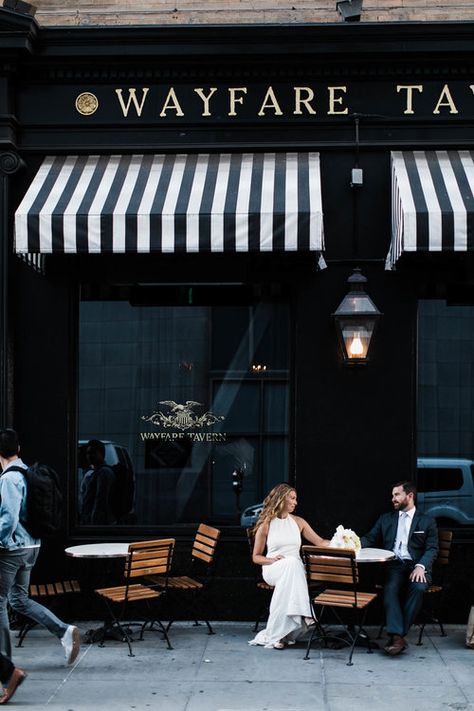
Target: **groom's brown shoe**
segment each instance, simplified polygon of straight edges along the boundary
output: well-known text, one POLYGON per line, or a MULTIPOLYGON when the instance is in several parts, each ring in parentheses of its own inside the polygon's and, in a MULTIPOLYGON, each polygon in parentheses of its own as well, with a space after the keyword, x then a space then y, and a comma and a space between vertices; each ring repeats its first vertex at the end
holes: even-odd
POLYGON ((404 637, 398 635, 394 635, 392 640, 385 648, 384 646, 384 651, 390 656, 395 656, 403 652, 408 646, 408 644, 404 637))
POLYGON ((12 697, 20 684, 24 681, 27 676, 26 672, 19 668, 15 667, 11 677, 7 685, 4 689, 3 695, 0 698, 0 704, 4 704, 8 702, 12 697))

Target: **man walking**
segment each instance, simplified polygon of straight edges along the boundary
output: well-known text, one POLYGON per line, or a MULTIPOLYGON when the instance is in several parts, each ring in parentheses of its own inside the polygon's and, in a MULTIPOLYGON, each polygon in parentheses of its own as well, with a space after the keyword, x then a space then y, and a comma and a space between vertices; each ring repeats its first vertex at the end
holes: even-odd
POLYGON ((416 497, 416 487, 411 481, 401 481, 392 488, 392 502, 395 512, 383 514, 369 533, 361 537, 362 547, 370 547, 382 544, 383 548, 394 551, 396 558, 387 563, 384 601, 386 624, 389 640, 384 649, 388 655, 395 656, 404 651, 408 645, 405 637, 421 606, 424 592, 431 581, 431 569, 438 552, 438 535, 435 521, 430 517, 418 512, 415 505, 416 497))
POLYGON ((0 698, 0 704, 5 704, 11 699, 19 685, 24 681, 27 675, 25 671, 14 666, 11 660, 4 655, 0 653, 0 679, 3 689, 3 694, 0 698))
POLYGON ((78 655, 80 647, 80 635, 77 627, 64 623, 45 607, 29 598, 30 575, 39 553, 40 541, 29 534, 27 528, 26 503, 26 485, 25 476, 15 468, 28 469, 19 456, 20 447, 17 433, 11 429, 1 429, 0 434, 0 464, 2 471, 0 478, 0 652, 10 660, 12 655, 7 606, 8 602, 14 611, 32 619, 46 628, 59 639, 63 647, 67 664, 72 664, 78 655))

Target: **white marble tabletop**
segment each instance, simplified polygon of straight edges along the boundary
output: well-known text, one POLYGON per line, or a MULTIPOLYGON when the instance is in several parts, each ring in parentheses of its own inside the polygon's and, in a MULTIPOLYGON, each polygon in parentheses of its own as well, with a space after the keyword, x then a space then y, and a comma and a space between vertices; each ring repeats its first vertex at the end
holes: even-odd
POLYGON ((129 544, 121 542, 102 542, 104 543, 85 544, 73 546, 65 549, 65 554, 70 557, 87 558, 103 558, 126 557, 128 553, 129 544))
POLYGON ((364 563, 385 562, 390 560, 394 558, 395 556, 394 552, 392 551, 376 548, 366 547, 368 548, 363 548, 357 553, 356 557, 356 561, 360 563, 364 563))

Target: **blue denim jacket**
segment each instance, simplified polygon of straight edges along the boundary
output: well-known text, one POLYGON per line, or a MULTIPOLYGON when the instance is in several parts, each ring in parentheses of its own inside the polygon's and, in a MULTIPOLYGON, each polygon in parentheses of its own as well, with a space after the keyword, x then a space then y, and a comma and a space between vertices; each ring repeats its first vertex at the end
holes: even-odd
POLYGON ((30 535, 21 522, 26 519, 26 482, 24 477, 19 471, 9 471, 9 467, 18 466, 26 469, 27 465, 19 458, 11 462, 5 469, 0 477, 0 549, 4 548, 9 550, 28 547, 36 547, 40 545, 40 541, 30 535))

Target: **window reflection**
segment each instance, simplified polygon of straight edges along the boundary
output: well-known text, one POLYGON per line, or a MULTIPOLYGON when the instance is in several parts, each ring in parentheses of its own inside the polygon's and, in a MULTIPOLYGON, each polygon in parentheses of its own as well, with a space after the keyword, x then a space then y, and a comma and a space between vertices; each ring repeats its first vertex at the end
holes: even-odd
POLYGON ((175 523, 194 523, 203 519, 223 523, 238 523, 240 509, 258 502, 273 484, 288 479, 289 387, 288 379, 289 341, 289 308, 283 303, 234 306, 134 306, 126 302, 83 301, 80 313, 79 430, 78 522, 84 525, 117 524, 157 525, 175 523), (107 466, 118 463, 111 459, 126 458, 133 475, 133 506, 120 517, 105 516, 102 521, 92 520, 87 507, 87 485, 91 477, 91 466, 85 455, 86 443, 92 439, 104 441, 107 466), (231 474, 237 469, 242 472, 242 491, 236 497, 231 474), (264 371, 251 370, 254 363, 267 365, 264 371))
POLYGON ((418 507, 434 516, 442 526, 474 526, 474 439, 474 433, 472 425, 474 413, 474 372, 472 367, 474 347, 474 305, 449 305, 443 300, 424 300, 419 303, 418 341, 418 451, 417 480, 419 492, 418 507))

